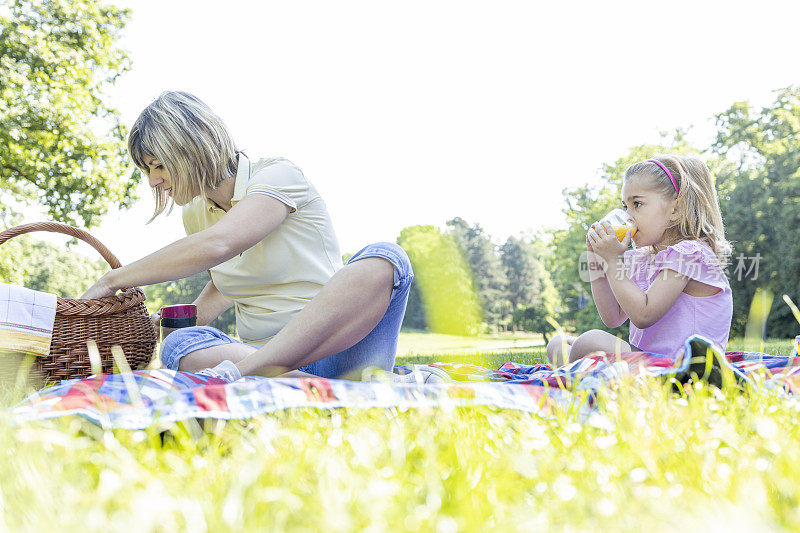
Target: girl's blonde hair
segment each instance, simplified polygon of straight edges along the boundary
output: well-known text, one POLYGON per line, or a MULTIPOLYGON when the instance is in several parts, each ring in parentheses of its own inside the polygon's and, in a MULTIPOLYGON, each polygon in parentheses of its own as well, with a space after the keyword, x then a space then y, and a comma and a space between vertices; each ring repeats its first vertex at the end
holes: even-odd
MULTIPOLYGON (((171 176, 173 195, 183 198, 193 198, 199 194, 205 196, 205 188, 215 189, 225 179, 235 176, 237 169, 238 151, 225 124, 208 106, 195 96, 182 91, 169 91, 163 93, 142 111, 130 131, 128 138, 128 150, 136 166, 149 176, 149 168, 145 159, 149 156, 158 159, 171 176)), ((167 208, 168 196, 159 186, 153 189, 155 210, 150 222, 167 208)))
MULTIPOLYGON (((665 233, 665 244, 669 246, 684 240, 698 240, 706 243, 714 252, 721 265, 726 264, 733 248, 725 238, 723 221, 713 179, 706 165, 698 158, 669 154, 652 158, 663 164, 672 174, 677 184, 678 193, 666 172, 655 163, 648 161, 632 164, 625 172, 624 181, 634 178, 646 179, 656 191, 668 199, 677 199, 678 220, 668 227, 665 233)), ((659 251, 653 245, 652 253, 659 251)))

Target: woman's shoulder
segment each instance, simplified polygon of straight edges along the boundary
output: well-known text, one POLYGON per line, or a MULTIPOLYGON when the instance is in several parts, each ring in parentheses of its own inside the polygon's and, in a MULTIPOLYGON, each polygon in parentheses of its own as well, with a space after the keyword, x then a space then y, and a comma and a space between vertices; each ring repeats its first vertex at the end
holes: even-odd
POLYGON ((255 160, 252 162, 250 172, 250 184, 259 183, 280 185, 283 184, 297 184, 308 182, 299 167, 286 158, 280 157, 269 157, 255 160))
POLYGON ((289 169, 301 172, 298 166, 288 159, 283 157, 261 157, 263 158, 253 159, 251 165, 251 175, 254 175, 266 169, 274 170, 283 169, 289 169))

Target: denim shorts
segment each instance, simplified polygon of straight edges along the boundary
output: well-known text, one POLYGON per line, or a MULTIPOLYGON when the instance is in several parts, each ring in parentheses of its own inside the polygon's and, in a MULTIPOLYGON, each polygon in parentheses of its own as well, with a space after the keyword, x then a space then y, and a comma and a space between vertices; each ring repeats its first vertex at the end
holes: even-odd
MULTIPOLYGON (((389 305, 380 322, 360 341, 351 347, 304 367, 298 369, 321 377, 334 378, 355 372, 367 367, 377 367, 390 372, 394 365, 400 328, 404 317, 410 289, 414 276, 410 261, 405 251, 397 243, 381 242, 368 245, 351 257, 347 265, 366 258, 379 257, 388 261, 394 266, 394 283, 389 305)), ((177 370, 181 358, 196 350, 225 344, 241 342, 212 327, 204 326, 197 326, 177 330, 167 336, 162 342, 161 351, 162 364, 167 368, 177 370)), ((250 345, 256 348, 260 346, 250 345)))

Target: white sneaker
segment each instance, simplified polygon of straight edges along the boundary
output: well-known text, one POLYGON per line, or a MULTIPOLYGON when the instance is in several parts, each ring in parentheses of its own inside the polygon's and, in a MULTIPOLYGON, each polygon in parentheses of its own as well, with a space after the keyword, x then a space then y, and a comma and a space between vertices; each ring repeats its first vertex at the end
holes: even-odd
POLYGON ((240 372, 234 363, 228 360, 226 360, 212 368, 206 368, 196 373, 208 377, 220 379, 230 383, 239 379, 242 377, 240 372))
POLYGON ((412 369, 411 372, 402 375, 398 374, 392 374, 393 381, 397 383, 422 384, 429 384, 451 382, 452 380, 445 370, 433 366, 419 364, 421 365, 408 365, 412 369))

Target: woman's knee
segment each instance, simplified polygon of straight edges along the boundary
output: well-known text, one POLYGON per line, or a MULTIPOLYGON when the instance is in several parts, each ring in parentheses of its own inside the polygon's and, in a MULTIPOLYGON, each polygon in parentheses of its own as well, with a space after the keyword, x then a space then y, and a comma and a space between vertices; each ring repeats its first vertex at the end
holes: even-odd
POLYGON ((348 261, 348 265, 369 258, 381 258, 393 266, 393 287, 398 288, 402 283, 410 284, 414 277, 413 270, 410 259, 404 249, 395 243, 387 242, 378 242, 366 246, 359 251, 348 261))
POLYGON ((235 342, 235 340, 215 328, 204 326, 196 326, 177 329, 165 337, 161 343, 160 356, 163 367, 178 371, 181 359, 191 352, 208 347, 235 342))
POLYGON ((190 327, 186 328, 177 329, 170 333, 162 340, 160 348, 160 356, 163 366, 170 369, 177 370, 181 356, 178 354, 180 346, 184 344, 188 339, 197 334, 197 327, 190 327))
POLYGON ((394 267, 389 261, 382 257, 376 256, 369 256, 347 266, 355 269, 358 273, 359 285, 364 288, 381 291, 393 289, 395 278, 394 267))

